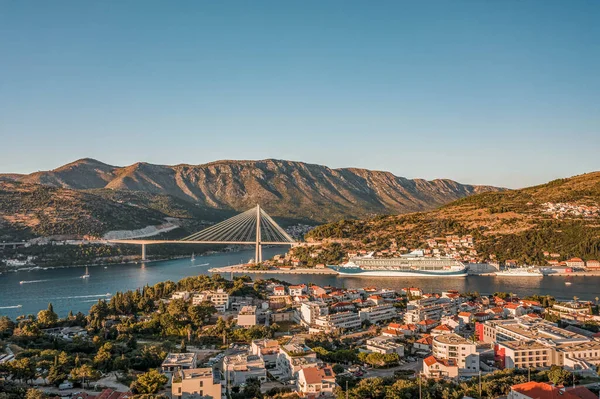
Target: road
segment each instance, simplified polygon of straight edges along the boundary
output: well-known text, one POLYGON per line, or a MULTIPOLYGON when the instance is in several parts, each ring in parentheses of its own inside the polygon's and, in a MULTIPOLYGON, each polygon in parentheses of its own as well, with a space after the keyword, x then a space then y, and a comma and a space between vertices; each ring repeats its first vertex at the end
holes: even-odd
POLYGON ((395 371, 404 370, 408 370, 417 372, 420 372, 422 367, 422 363, 420 359, 418 361, 402 365, 395 367, 384 369, 367 369, 365 375, 364 373, 363 378, 384 377, 393 377, 395 371))

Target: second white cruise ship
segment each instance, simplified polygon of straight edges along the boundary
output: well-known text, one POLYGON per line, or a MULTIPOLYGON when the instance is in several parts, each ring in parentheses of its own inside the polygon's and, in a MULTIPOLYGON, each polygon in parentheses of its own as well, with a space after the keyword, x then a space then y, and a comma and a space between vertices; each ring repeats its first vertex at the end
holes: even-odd
POLYGON ((467 277, 467 267, 462 263, 452 258, 438 257, 424 257, 423 251, 413 251, 413 252, 393 258, 381 258, 373 257, 373 253, 360 257, 352 257, 347 264, 336 266, 327 266, 338 273, 342 276, 358 276, 399 277, 467 277))

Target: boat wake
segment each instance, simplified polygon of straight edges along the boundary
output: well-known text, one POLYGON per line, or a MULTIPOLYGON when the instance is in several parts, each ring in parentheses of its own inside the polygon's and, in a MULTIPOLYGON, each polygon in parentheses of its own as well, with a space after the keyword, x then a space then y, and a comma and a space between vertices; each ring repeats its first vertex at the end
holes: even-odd
POLYGON ((92 298, 96 298, 109 297, 113 294, 107 293, 105 294, 89 295, 75 296, 71 296, 60 298, 57 299, 73 299, 92 298))
POLYGON ((202 264, 195 265, 189 266, 192 268, 206 266, 211 265, 208 263, 204 263, 202 264))
POLYGON ((13 309, 20 308, 23 306, 19 304, 19 305, 10 306, 6 306, 0 307, 0 309, 13 309))
POLYGON ((51 280, 30 280, 28 281, 20 281, 20 284, 29 284, 45 282, 49 281, 51 280))

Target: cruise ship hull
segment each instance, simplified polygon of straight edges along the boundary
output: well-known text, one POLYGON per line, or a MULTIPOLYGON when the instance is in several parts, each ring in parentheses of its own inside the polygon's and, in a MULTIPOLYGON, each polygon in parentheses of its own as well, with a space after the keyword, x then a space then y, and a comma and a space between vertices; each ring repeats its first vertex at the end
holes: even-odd
POLYGON ((467 269, 455 271, 427 271, 423 270, 405 271, 383 270, 366 270, 356 267, 332 266, 327 266, 337 272, 340 276, 349 277, 432 277, 436 278, 451 277, 467 277, 467 269))

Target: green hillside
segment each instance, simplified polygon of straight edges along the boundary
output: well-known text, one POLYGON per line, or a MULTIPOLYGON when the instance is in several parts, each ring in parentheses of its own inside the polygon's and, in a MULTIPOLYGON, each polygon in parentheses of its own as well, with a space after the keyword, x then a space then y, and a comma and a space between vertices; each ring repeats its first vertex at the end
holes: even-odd
MULTIPOLYGON (((587 259, 599 259, 600 254, 600 171, 565 179, 560 179, 541 185, 518 190, 482 193, 455 201, 436 210, 395 216, 384 216, 363 220, 345 220, 320 226, 306 236, 307 241, 324 241, 326 252, 335 251, 339 253, 352 249, 385 250, 391 247, 427 248, 427 240, 435 238, 442 239, 449 235, 472 236, 477 254, 475 258, 479 261, 490 260, 490 255, 501 262, 511 258, 527 264, 545 264, 550 259, 543 252, 558 253, 561 259, 577 256, 587 259), (568 211, 554 210, 564 208, 568 211), (339 251, 340 245, 345 251, 339 251)), ((314 263, 319 258, 307 259, 307 263, 314 263)))

